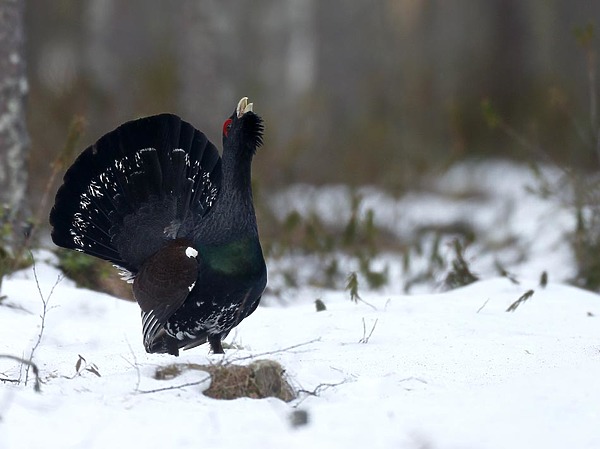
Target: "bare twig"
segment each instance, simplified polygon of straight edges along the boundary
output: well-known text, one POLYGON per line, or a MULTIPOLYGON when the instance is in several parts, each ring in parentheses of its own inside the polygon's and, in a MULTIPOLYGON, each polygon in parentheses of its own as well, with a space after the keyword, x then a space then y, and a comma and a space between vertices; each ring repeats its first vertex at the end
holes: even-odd
POLYGON ((13 379, 4 377, 0 377, 0 382, 17 383, 17 384, 19 383, 19 379, 13 379))
MULTIPOLYGON (((26 365, 31 369, 35 376, 34 391, 39 392, 41 391, 40 381, 39 374, 39 370, 36 364, 32 360, 28 360, 23 358, 11 355, 0 354, 0 358, 4 358, 13 360, 21 363, 22 364, 26 365)), ((18 383, 20 382, 17 380, 1 379, 4 381, 8 381, 18 383)))
POLYGON ((514 312, 519 306, 521 304, 531 298, 534 293, 534 292, 533 288, 524 293, 519 299, 514 302, 507 308, 506 312, 514 312))
POLYGON ((499 261, 494 261, 495 267, 498 272, 500 276, 507 278, 510 282, 516 285, 519 285, 520 283, 514 274, 513 274, 509 272, 501 265, 499 261))
POLYGON ((306 396, 296 402, 293 407, 296 408, 300 406, 304 401, 307 398, 311 396, 318 397, 321 393, 321 392, 326 390, 330 388, 334 388, 343 384, 347 383, 349 381, 346 379, 342 381, 337 383, 323 383, 318 385, 312 390, 301 389, 297 390, 297 394, 305 394, 306 396))
POLYGON ((477 311, 476 313, 480 313, 490 300, 489 298, 488 298, 477 311))
POLYGON ((363 330, 363 336, 359 341, 359 343, 364 344, 368 343, 374 331, 378 321, 376 318, 371 329, 368 335, 366 333, 366 325, 364 317, 362 318, 363 330))
POLYGON ((377 310, 376 306, 368 302, 361 298, 359 298, 359 301, 368 306, 374 310, 377 311, 377 310))
MULTIPOLYGON (((216 365, 230 365, 235 362, 247 360, 274 354, 284 352, 314 343, 315 342, 320 341, 320 339, 315 339, 310 341, 297 344, 276 350, 251 355, 227 360, 226 358, 221 359, 216 365)), ((206 377, 198 381, 172 386, 149 390, 140 390, 136 386, 136 392, 143 394, 147 394, 180 389, 188 387, 201 385, 212 377, 208 374, 206 377)), ((197 367, 193 369, 198 369, 197 367)))
MULTIPOLYGON (((413 376, 412 376, 401 379, 399 382, 400 383, 415 381, 421 383, 419 384, 423 384, 427 385, 428 383, 427 381, 421 378, 413 376)), ((403 388, 407 391, 411 391, 414 389, 409 387, 405 387, 403 388)))
MULTIPOLYGON (((36 341, 30 353, 29 361, 32 362, 35 353, 37 349, 41 342, 45 328, 46 317, 48 309, 48 305, 53 293, 55 288, 62 279, 62 275, 58 276, 56 281, 52 287, 50 292, 46 298, 42 292, 37 274, 36 263, 32 256, 33 263, 32 267, 36 286, 43 304, 42 313, 40 316, 41 320, 41 324, 39 333, 36 341)), ((25 380, 25 384, 27 384, 29 376, 29 369, 32 365, 31 363, 26 365, 29 367, 26 370, 25 380)))
MULTIPOLYGON (((293 345, 283 348, 271 351, 230 359, 223 358, 213 365, 220 366, 229 366, 236 362, 262 357, 287 351, 312 344, 321 340, 319 339, 315 339, 313 340, 293 345)), ((141 394, 147 394, 161 392, 163 391, 176 390, 199 385, 204 383, 212 377, 208 374, 206 377, 198 381, 191 382, 172 386, 149 390, 142 390, 136 389, 137 392, 141 394)), ((200 365, 190 364, 189 368, 198 370, 202 370, 200 365)))
POLYGON ((127 343, 131 354, 133 359, 133 363, 124 357, 122 355, 122 358, 136 370, 137 378, 136 386, 134 391, 139 393, 139 388, 141 381, 141 376, 139 367, 137 359, 135 354, 129 341, 127 339, 127 343))
MULTIPOLYGON (((230 359, 223 358, 216 363, 212 363, 205 368, 201 365, 191 364, 186 365, 187 369, 199 370, 200 371, 210 370, 210 366, 228 366, 232 365, 236 362, 262 357, 287 351, 311 344, 321 340, 319 339, 315 339, 310 341, 296 344, 288 347, 247 356, 230 359)), ((139 370, 136 362, 134 367, 138 370, 138 384, 136 387, 136 392, 142 394, 158 393, 163 391, 178 390, 189 387, 199 386, 212 379, 210 374, 199 380, 178 385, 172 385, 168 387, 158 388, 150 390, 139 390, 139 370)))
POLYGON ((316 386, 312 391, 303 389, 298 390, 298 393, 302 393, 306 394, 310 396, 317 396, 324 390, 335 387, 347 383, 347 380, 345 380, 340 382, 332 384, 328 383, 323 383, 316 386))
POLYGON ((138 390, 137 392, 141 394, 148 394, 160 392, 164 391, 175 390, 181 389, 193 386, 197 386, 202 384, 211 379, 211 377, 208 373, 206 377, 198 381, 172 386, 166 387, 150 390, 138 390))
POLYGON ((232 363, 256 358, 275 354, 288 351, 294 349, 312 344, 321 340, 322 339, 318 338, 309 341, 293 345, 283 348, 271 351, 246 356, 232 359, 228 360, 223 359, 220 363, 232 363))
POLYGON ((9 298, 5 295, 1 295, 3 296, 0 296, 0 306, 10 309, 22 311, 28 314, 32 314, 32 312, 31 312, 20 305, 11 303, 12 302, 7 302, 6 299, 9 298))

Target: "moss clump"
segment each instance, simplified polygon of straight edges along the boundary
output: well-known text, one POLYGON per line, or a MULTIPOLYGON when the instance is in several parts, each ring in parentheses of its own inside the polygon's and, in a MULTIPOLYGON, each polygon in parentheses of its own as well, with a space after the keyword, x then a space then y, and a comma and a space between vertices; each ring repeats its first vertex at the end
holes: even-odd
POLYGON ((195 370, 209 373, 211 378, 210 387, 202 393, 207 396, 216 399, 235 399, 244 397, 258 399, 273 397, 289 402, 296 397, 296 393, 287 380, 283 368, 278 362, 271 360, 257 360, 246 366, 233 364, 213 365, 185 364, 174 364, 157 368, 154 377, 159 380, 168 380, 176 377, 186 370, 195 370))
POLYGON ((58 268, 69 278, 75 281, 78 287, 87 288, 92 290, 99 291, 121 298, 133 300, 133 297, 130 285, 123 281, 120 277, 116 269, 110 263, 85 254, 80 252, 68 250, 60 249, 55 252, 59 261, 58 268))

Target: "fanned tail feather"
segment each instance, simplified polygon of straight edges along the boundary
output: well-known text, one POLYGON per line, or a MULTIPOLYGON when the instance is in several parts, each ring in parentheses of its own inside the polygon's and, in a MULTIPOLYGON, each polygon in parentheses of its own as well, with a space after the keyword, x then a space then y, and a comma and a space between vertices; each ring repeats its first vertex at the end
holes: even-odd
POLYGON ((201 218, 214 202, 221 184, 221 161, 217 150, 205 135, 175 115, 162 114, 126 123, 101 138, 81 154, 65 174, 63 184, 57 192, 55 204, 50 215, 53 241, 59 246, 80 251, 109 261, 135 274, 142 262, 162 247, 167 240, 175 238, 189 215, 201 218))

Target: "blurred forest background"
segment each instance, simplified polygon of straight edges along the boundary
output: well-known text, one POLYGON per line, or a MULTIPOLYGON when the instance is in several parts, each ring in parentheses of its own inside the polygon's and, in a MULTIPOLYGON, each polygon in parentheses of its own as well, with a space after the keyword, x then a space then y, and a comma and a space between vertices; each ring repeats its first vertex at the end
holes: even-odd
POLYGON ((87 123, 78 151, 126 120, 165 111, 175 112, 199 127, 220 147, 221 124, 244 94, 255 102, 255 110, 266 119, 266 147, 255 163, 255 178, 263 188, 296 182, 370 184, 400 189, 417 185, 422 174, 466 157, 523 157, 527 154, 512 139, 489 127, 480 104, 487 98, 502 119, 544 146, 546 151, 561 160, 585 166, 591 155, 571 154, 573 117, 589 121, 588 59, 573 31, 600 16, 600 2, 493 0, 482 1, 348 0, 163 1, 159 0, 28 0, 26 4, 26 49, 29 84, 28 127, 31 135, 30 190, 34 205, 46 185, 50 162, 64 146, 70 122, 80 115, 87 123))
MULTIPOLYGON (((140 0, 15 0, 2 2, 0 71, 14 77, 6 82, 17 97, 27 88, 26 116, 13 107, 21 103, 6 99, 1 106, 9 112, 4 116, 20 132, 9 134, 7 126, 1 125, 3 150, 15 160, 0 159, 0 173, 18 174, 9 185, 3 180, 0 198, 10 198, 13 204, 23 204, 25 174, 17 155, 29 152, 28 198, 34 221, 44 226, 60 176, 78 152, 121 123, 141 116, 170 111, 193 123, 220 146, 222 124, 242 96, 249 96, 266 122, 265 147, 253 163, 258 203, 267 193, 295 183, 373 185, 398 194, 414 188, 427 188, 427 176, 468 158, 500 158, 550 160, 556 165, 598 169, 600 157, 596 83, 596 41, 592 20, 600 14, 600 3, 586 1, 452 0, 327 0, 192 1, 140 0), (9 47, 23 48, 24 58, 9 47), (73 134, 73 123, 85 124, 73 134), (73 147, 67 157, 64 148, 73 147)), ((277 237, 286 222, 265 231, 277 237)))
MULTIPOLYGON (((0 39, 10 37, 18 8, 23 8, 24 61, 15 53, 1 53, 5 44, 0 40, 0 71, 19 69, 12 88, 23 90, 23 66, 27 73, 26 122, 30 139, 16 139, 29 150, 28 198, 32 214, 43 227, 58 183, 70 160, 105 133, 133 118, 169 111, 194 124, 220 147, 222 124, 242 96, 248 96, 266 123, 265 145, 253 164, 258 214, 274 214, 264 204, 265 192, 277 192, 292 184, 374 186, 398 196, 412 189, 427 189, 432 176, 465 159, 509 159, 527 162, 547 162, 565 169, 574 192, 574 228, 570 235, 582 280, 581 285, 600 290, 600 186, 596 180, 579 182, 579 173, 598 171, 600 155, 595 19, 600 16, 600 2, 543 0, 428 0, 230 0, 226 2, 182 0, 14 0, 1 3, 0 39), (590 215, 585 207, 593 202, 595 212, 590 215), (74 133, 73 123, 85 124, 74 133), (599 194, 589 201, 587 191, 599 194), (65 147, 73 150, 65 160, 65 147)), ((301 240, 308 249, 330 250, 345 245, 357 254, 361 271, 371 276, 370 255, 375 230, 373 210, 362 219, 359 197, 353 198, 343 237, 323 225, 320 218, 293 211, 286 217, 259 219, 271 254, 278 239, 293 246, 301 240), (357 225, 362 225, 366 252, 357 243, 357 225)), ((409 235, 402 244, 406 261, 419 240, 409 235)), ((342 273, 336 258, 324 272, 342 273)), ((13 197, 14 189, 3 187, 0 198, 13 197)), ((432 254, 437 254, 440 238, 434 237, 432 254)), ((12 114, 22 128, 21 114, 12 114)))

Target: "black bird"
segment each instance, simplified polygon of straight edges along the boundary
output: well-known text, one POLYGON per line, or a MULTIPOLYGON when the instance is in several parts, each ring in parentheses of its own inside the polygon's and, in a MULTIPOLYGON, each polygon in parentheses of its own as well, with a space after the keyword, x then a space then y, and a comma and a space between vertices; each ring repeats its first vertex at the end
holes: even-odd
POLYGON ((223 124, 223 157, 204 134, 175 115, 163 114, 127 122, 100 138, 96 143, 84 150, 67 171, 50 214, 53 241, 56 245, 82 252, 111 262, 123 270, 128 281, 133 282, 133 293, 141 309, 144 345, 147 352, 179 355, 179 349, 187 349, 208 342, 214 353, 223 353, 222 340, 231 330, 256 309, 266 285, 267 274, 257 228, 251 188, 251 161, 258 147, 262 144, 263 122, 252 110, 252 105, 245 96, 240 100, 234 113, 223 124))

